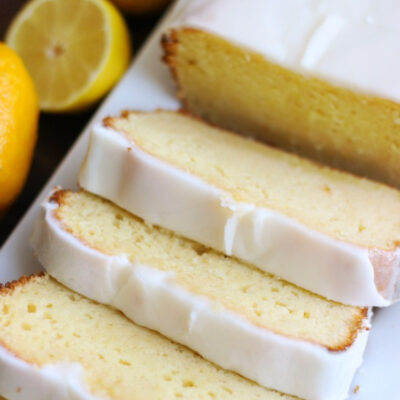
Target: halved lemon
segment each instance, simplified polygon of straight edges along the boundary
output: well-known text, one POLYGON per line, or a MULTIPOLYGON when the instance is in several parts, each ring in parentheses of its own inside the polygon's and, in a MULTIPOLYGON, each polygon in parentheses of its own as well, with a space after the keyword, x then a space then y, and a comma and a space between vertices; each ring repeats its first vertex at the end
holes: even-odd
POLYGON ((71 111, 85 108, 100 99, 116 82, 128 66, 131 50, 128 30, 122 17, 113 5, 106 0, 33 0, 22 9, 13 22, 6 36, 6 41, 22 58, 34 81, 39 97, 41 110, 52 112, 71 111))

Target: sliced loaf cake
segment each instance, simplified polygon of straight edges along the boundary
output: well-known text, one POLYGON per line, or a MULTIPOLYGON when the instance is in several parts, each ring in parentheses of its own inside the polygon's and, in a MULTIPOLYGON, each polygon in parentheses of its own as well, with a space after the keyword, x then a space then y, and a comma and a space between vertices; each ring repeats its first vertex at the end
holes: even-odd
POLYGON ((263 388, 245 379, 211 364, 186 348, 169 340, 154 332, 135 325, 117 311, 84 298, 62 286, 47 275, 21 279, 0 289, 0 394, 10 400, 168 400, 184 399, 203 400, 209 399, 238 400, 289 400, 294 398, 263 388))
POLYGON ((265 386, 310 400, 340 400, 345 398, 353 375, 361 361, 368 334, 368 310, 332 302, 283 281, 257 269, 160 228, 155 228, 107 201, 83 191, 76 193, 58 190, 43 207, 43 215, 39 217, 32 240, 34 249, 40 261, 49 274, 70 288, 92 299, 116 307, 136 323, 158 331, 170 338, 191 348, 206 358, 225 368, 232 370, 265 386))
POLYGON ((108 118, 101 124, 94 127, 88 152, 80 174, 80 185, 87 190, 106 198, 153 224, 162 226, 198 242, 239 258, 297 285, 336 301, 359 306, 386 306, 399 299, 400 293, 400 191, 377 183, 319 165, 307 160, 210 126, 198 120, 177 112, 160 111, 153 113, 125 113, 121 118, 108 118))
POLYGON ((399 18, 400 6, 397 0, 332 1, 328 0, 299 1, 287 0, 252 0, 251 4, 241 0, 184 0, 179 3, 163 41, 165 59, 177 81, 179 96, 190 111, 226 128, 262 138, 268 142, 312 157, 320 161, 386 182, 400 187, 400 86, 398 75, 400 64, 399 18))

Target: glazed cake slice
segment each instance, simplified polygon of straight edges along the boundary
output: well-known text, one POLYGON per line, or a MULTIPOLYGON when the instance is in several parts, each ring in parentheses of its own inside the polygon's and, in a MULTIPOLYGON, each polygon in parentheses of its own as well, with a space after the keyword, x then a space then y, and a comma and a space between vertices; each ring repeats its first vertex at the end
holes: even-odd
POLYGON ((0 293, 0 394, 10 400, 130 400, 220 399, 229 400, 294 400, 294 398, 263 388, 235 374, 226 371, 208 362, 186 348, 169 340, 154 332, 135 325, 114 309, 88 300, 62 286, 48 275, 25 278, 1 288, 0 293))
POLYGON ((398 75, 400 64, 400 3, 396 0, 333 1, 329 0, 252 0, 251 5, 241 0, 191 0, 180 1, 163 40, 165 59, 178 85, 178 93, 186 109, 220 126, 264 139, 269 143, 309 156, 332 166, 339 167, 400 187, 400 82, 398 75))
POLYGON ((210 126, 198 120, 177 112, 160 111, 153 113, 125 113, 121 118, 108 118, 101 124, 94 127, 87 155, 80 173, 80 185, 85 189, 108 199, 152 224, 160 225, 181 235, 230 255, 235 256, 257 267, 313 292, 342 303, 363 306, 386 306, 397 300, 400 294, 400 192, 381 184, 321 166, 307 160, 210 126))
POLYGON ((340 400, 346 397, 353 374, 361 362, 369 327, 368 310, 328 301, 259 270, 160 228, 154 228, 109 202, 84 191, 76 193, 61 190, 54 193, 43 206, 43 215, 39 217, 32 240, 34 250, 47 272, 66 286, 94 300, 113 306, 137 323, 160 332, 170 338, 191 348, 209 360, 227 369, 232 370, 264 386, 310 400, 340 400))

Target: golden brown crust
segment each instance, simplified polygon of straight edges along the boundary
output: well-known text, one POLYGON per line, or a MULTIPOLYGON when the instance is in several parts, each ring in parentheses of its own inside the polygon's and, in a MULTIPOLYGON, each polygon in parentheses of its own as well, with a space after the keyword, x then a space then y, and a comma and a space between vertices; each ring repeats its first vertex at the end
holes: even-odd
MULTIPOLYGON (((112 125, 112 123, 113 117, 109 116, 106 117, 102 119, 104 120, 102 122, 105 127, 111 127, 112 125)), ((122 111, 121 116, 123 116, 123 112, 122 111)))
POLYGON ((169 67, 174 78, 177 82, 176 70, 175 65, 175 59, 177 52, 177 47, 179 43, 178 35, 178 31, 172 28, 168 33, 164 33, 161 38, 161 46, 164 51, 164 53, 162 57, 162 61, 166 63, 169 67))
MULTIPOLYGON (((345 351, 353 345, 359 334, 363 331, 369 331, 370 329, 366 324, 366 320, 368 316, 369 312, 369 308, 365 307, 366 308, 354 307, 358 309, 358 313, 355 317, 352 325, 349 329, 349 333, 348 337, 343 340, 340 344, 333 346, 322 344, 315 340, 309 339, 300 339, 295 336, 283 333, 277 329, 270 328, 262 325, 256 321, 249 318, 245 318, 249 323, 262 329, 273 333, 291 340, 297 340, 319 346, 326 348, 329 352, 338 352, 345 351)), ((231 312, 237 313, 237 311, 233 305, 229 304, 224 304, 224 307, 231 312)), ((211 297, 210 299, 218 303, 218 299, 211 297)), ((201 296, 201 293, 192 292, 192 294, 197 294, 201 296)), ((315 296, 322 298, 321 296, 317 295, 315 296)))
MULTIPOLYGON (((161 42, 161 46, 164 51, 164 53, 162 57, 162 61, 168 66, 172 77, 175 83, 176 89, 176 95, 182 104, 183 108, 189 110, 188 104, 181 85, 179 80, 178 71, 176 63, 176 59, 178 52, 179 38, 179 34, 178 30, 172 29, 167 33, 162 35, 161 42)), ((196 31, 195 29, 189 28, 182 29, 183 30, 191 30, 196 31)))
POLYGON ((348 337, 342 344, 335 347, 327 347, 329 351, 335 352, 344 351, 351 347, 357 338, 360 333, 364 330, 368 331, 369 327, 364 325, 368 316, 369 308, 360 308, 358 316, 356 317, 349 335, 348 337))
POLYGON ((63 189, 59 189, 57 188, 52 194, 50 198, 49 197, 49 202, 53 203, 57 203, 59 206, 63 204, 66 201, 65 198, 67 196, 68 190, 63 189))
POLYGON ((29 276, 22 275, 18 280, 16 280, 2 284, 0 282, 0 296, 10 295, 15 290, 25 285, 34 280, 48 277, 48 275, 44 272, 40 272, 29 276))
MULTIPOLYGON (((75 194, 73 191, 65 189, 60 189, 55 192, 52 195, 49 199, 50 202, 56 202, 58 205, 58 207, 52 211, 52 215, 57 221, 60 227, 84 245, 105 255, 112 256, 112 254, 101 248, 95 246, 91 244, 84 238, 75 234, 72 230, 70 226, 61 218, 59 212, 62 206, 66 205, 68 200, 68 196, 75 194)), ((106 199, 100 198, 101 201, 111 204, 116 207, 120 208, 115 205, 110 201, 106 199)), ((77 193, 81 192, 85 192, 85 189, 80 189, 77 193)), ((99 197, 93 194, 89 194, 94 197, 99 198, 99 197)), ((121 213, 122 212, 126 213, 126 211, 121 209, 121 213)), ((135 217, 139 219, 139 217, 135 217)))

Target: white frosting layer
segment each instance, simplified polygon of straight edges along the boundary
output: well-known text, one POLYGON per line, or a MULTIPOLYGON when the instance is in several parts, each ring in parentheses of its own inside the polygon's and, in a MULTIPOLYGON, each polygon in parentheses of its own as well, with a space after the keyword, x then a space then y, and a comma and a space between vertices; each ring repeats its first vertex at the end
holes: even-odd
POLYGON ((9 400, 106 400, 90 393, 83 383, 83 369, 80 364, 67 362, 48 365, 41 367, 24 361, 19 358, 0 345, 0 395, 9 400))
POLYGON ((196 177, 150 155, 142 150, 117 131, 98 125, 94 127, 87 156, 80 173, 80 185, 87 190, 106 198, 153 224, 165 227, 189 238, 241 259, 297 285, 336 301, 359 306, 387 306, 400 294, 395 289, 398 285, 400 264, 398 251, 385 268, 380 268, 380 264, 372 265, 370 254, 371 250, 335 240, 323 234, 312 230, 274 211, 248 204, 235 202, 229 194, 207 183, 196 177), (387 278, 381 294, 374 281, 377 270, 387 278))
POLYGON ((400 2, 396 0, 255 0, 248 2, 241 0, 182 0, 178 5, 170 24, 174 27, 184 26, 198 28, 218 35, 239 45, 260 53, 270 60, 294 71, 328 80, 333 84, 400 102, 400 81, 397 76, 400 66, 400 2))
MULTIPOLYGON (((62 228, 53 211, 57 205, 53 203, 44 203, 43 213, 39 218, 31 241, 40 261, 49 274, 70 288, 96 301, 114 306, 137 323, 158 331, 176 341, 186 345, 220 366, 237 372, 267 387, 312 400, 340 400, 345 398, 354 373, 361 362, 369 331, 361 329, 352 345, 343 351, 332 352, 320 345, 280 335, 254 325, 238 314, 225 310, 209 299, 189 292, 175 283, 173 273, 167 273, 137 262, 130 262, 126 256, 110 256, 90 248, 62 228)), ((369 317, 364 324, 369 325, 369 317)))

